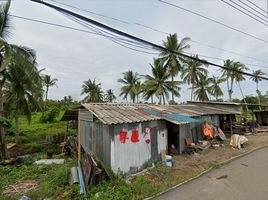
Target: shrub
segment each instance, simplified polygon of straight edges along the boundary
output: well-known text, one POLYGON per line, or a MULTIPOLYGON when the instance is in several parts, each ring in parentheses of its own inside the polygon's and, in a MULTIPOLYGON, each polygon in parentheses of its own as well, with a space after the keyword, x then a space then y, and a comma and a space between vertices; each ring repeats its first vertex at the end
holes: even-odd
POLYGON ((60 109, 56 107, 53 107, 51 108, 47 111, 43 113, 40 119, 41 122, 46 123, 52 122, 56 121, 56 120, 60 113, 60 109))

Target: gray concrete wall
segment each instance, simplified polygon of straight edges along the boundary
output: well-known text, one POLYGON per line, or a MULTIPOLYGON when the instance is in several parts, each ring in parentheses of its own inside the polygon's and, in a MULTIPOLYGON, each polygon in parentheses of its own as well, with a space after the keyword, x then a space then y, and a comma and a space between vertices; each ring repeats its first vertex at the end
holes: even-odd
POLYGON ((116 173, 119 171, 125 174, 129 174, 137 172, 143 169, 152 162, 156 162, 161 160, 161 151, 167 151, 167 132, 166 125, 165 121, 151 121, 149 122, 126 124, 115 125, 113 129, 114 136, 111 142, 111 166, 112 170, 116 173), (131 138, 134 130, 138 130, 138 142, 133 142, 131 138), (126 142, 120 141, 120 132, 127 132, 127 137, 126 142))

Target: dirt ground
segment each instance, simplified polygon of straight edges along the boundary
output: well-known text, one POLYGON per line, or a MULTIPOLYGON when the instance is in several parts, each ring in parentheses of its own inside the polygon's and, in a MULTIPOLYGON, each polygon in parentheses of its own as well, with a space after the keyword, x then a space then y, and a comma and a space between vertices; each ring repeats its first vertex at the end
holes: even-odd
POLYGON ((201 173, 210 168, 216 168, 220 167, 222 162, 247 152, 256 148, 268 145, 268 132, 246 136, 249 140, 244 146, 241 150, 231 147, 229 144, 230 139, 226 140, 224 147, 213 148, 211 147, 208 149, 201 151, 196 155, 181 155, 173 156, 173 167, 168 167, 163 164, 155 167, 144 174, 158 187, 159 187, 159 191, 162 191, 187 180, 201 173))

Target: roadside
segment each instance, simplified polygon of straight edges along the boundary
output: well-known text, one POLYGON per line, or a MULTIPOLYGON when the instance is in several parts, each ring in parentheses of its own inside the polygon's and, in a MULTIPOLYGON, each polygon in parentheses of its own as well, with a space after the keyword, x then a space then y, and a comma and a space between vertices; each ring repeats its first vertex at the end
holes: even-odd
POLYGON ((266 147, 253 152, 244 156, 240 158, 235 159, 227 164, 217 169, 211 171, 196 179, 171 190, 153 199, 156 200, 177 200, 178 198, 181 200, 197 199, 202 200, 211 200, 215 199, 224 200, 226 199, 235 200, 267 199, 267 184, 268 174, 262 172, 265 172, 268 166, 268 147, 266 147))

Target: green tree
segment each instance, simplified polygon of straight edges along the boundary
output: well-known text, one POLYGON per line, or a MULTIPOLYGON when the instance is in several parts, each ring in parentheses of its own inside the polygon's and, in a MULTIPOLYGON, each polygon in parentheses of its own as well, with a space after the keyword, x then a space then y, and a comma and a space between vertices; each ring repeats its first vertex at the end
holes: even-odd
POLYGON ((49 75, 45 75, 42 77, 45 88, 46 88, 45 93, 45 100, 47 103, 48 96, 48 92, 49 88, 53 86, 57 86, 56 83, 58 80, 59 79, 53 78, 49 75))
POLYGON ((244 102, 246 106, 247 111, 248 109, 247 103, 243 92, 243 91, 241 87, 240 82, 245 80, 245 78, 243 74, 239 72, 244 72, 244 71, 249 69, 243 64, 239 62, 234 62, 233 69, 237 70, 236 71, 232 71, 232 76, 236 82, 238 86, 244 101, 244 102))
POLYGON ((115 94, 114 96, 114 91, 112 89, 108 89, 106 92, 105 96, 105 100, 108 102, 113 102, 116 98, 115 94))
POLYGON ((222 74, 222 78, 226 80, 228 92, 229 100, 231 103, 232 99, 233 88, 234 78, 232 69, 234 69, 234 61, 229 59, 228 59, 224 61, 224 67, 227 69, 221 69, 222 74))
MULTIPOLYGON (((257 71, 253 71, 253 75, 255 76, 250 78, 256 83, 256 91, 258 98, 258 104, 260 105, 261 103, 261 91, 259 89, 259 82, 262 81, 262 77, 261 79, 260 76, 263 76, 267 74, 261 71, 263 70, 255 70, 257 71)), ((260 108, 260 106, 258 107, 260 108)))
POLYGON ((218 97, 223 96, 223 92, 220 86, 220 84, 224 82, 225 80, 225 79, 213 76, 210 80, 211 84, 210 89, 211 94, 216 98, 216 101, 218 101, 218 97))
POLYGON ((123 78, 118 79, 118 82, 123 84, 122 88, 121 86, 121 91, 120 96, 123 96, 124 99, 127 99, 128 95, 134 104, 136 100, 136 98, 139 92, 137 88, 137 83, 140 79, 138 73, 134 73, 134 72, 130 70, 124 73, 123 74, 123 78))
POLYGON ((81 95, 85 94, 87 95, 84 99, 85 102, 102 102, 103 100, 103 92, 101 88, 101 83, 96 83, 95 78, 93 81, 90 79, 88 80, 83 82, 81 95))
MULTIPOLYGON (((207 66, 208 65, 204 65, 202 62, 192 59, 186 59, 185 63, 185 67, 183 69, 181 75, 182 80, 189 85, 191 84, 191 101, 192 101, 195 84, 198 83, 201 77, 202 76, 206 76, 208 72, 206 68, 207 66)), ((198 55, 197 55, 193 57, 198 59, 198 55)))
MULTIPOLYGON (((23 54, 17 54, 10 64, 10 65, 5 71, 5 75, 6 79, 4 87, 5 89, 5 94, 7 102, 7 106, 13 103, 15 108, 15 113, 14 111, 16 131, 15 140, 18 145, 19 139, 19 117, 21 114, 25 114, 29 122, 31 121, 31 117, 32 109, 40 108, 39 103, 41 101, 43 93, 42 92, 42 80, 39 72, 36 66, 37 65, 35 61, 35 55, 30 59, 23 54)), ((30 52, 32 50, 28 49, 26 51, 30 52)), ((30 55, 34 55, 33 51, 30 55)))
POLYGON ((202 101, 209 101, 210 88, 211 78, 209 78, 206 76, 201 76, 194 88, 194 95, 197 100, 202 101))
POLYGON ((146 75, 144 76, 145 80, 144 85, 144 99, 148 100, 148 99, 153 97, 154 94, 159 100, 161 105, 163 99, 163 103, 165 104, 167 98, 168 101, 169 96, 169 92, 172 92, 174 95, 179 97, 180 95, 179 91, 182 89, 178 86, 182 83, 179 81, 169 81, 169 72, 168 72, 166 67, 163 66, 163 60, 161 59, 154 59, 154 62, 152 66, 151 64, 152 75, 146 75))
MULTIPOLYGON (((163 41, 163 46, 168 50, 163 50, 160 52, 160 56, 165 62, 164 66, 167 67, 169 71, 169 75, 171 76, 172 82, 174 81, 174 77, 178 75, 179 72, 182 68, 182 66, 184 62, 184 57, 180 56, 174 52, 184 53, 184 50, 191 48, 189 44, 186 44, 189 42, 190 38, 183 38, 179 43, 178 38, 176 33, 174 34, 167 36, 166 41, 163 41)), ((174 102, 174 95, 175 88, 172 93, 172 101, 174 102)))

